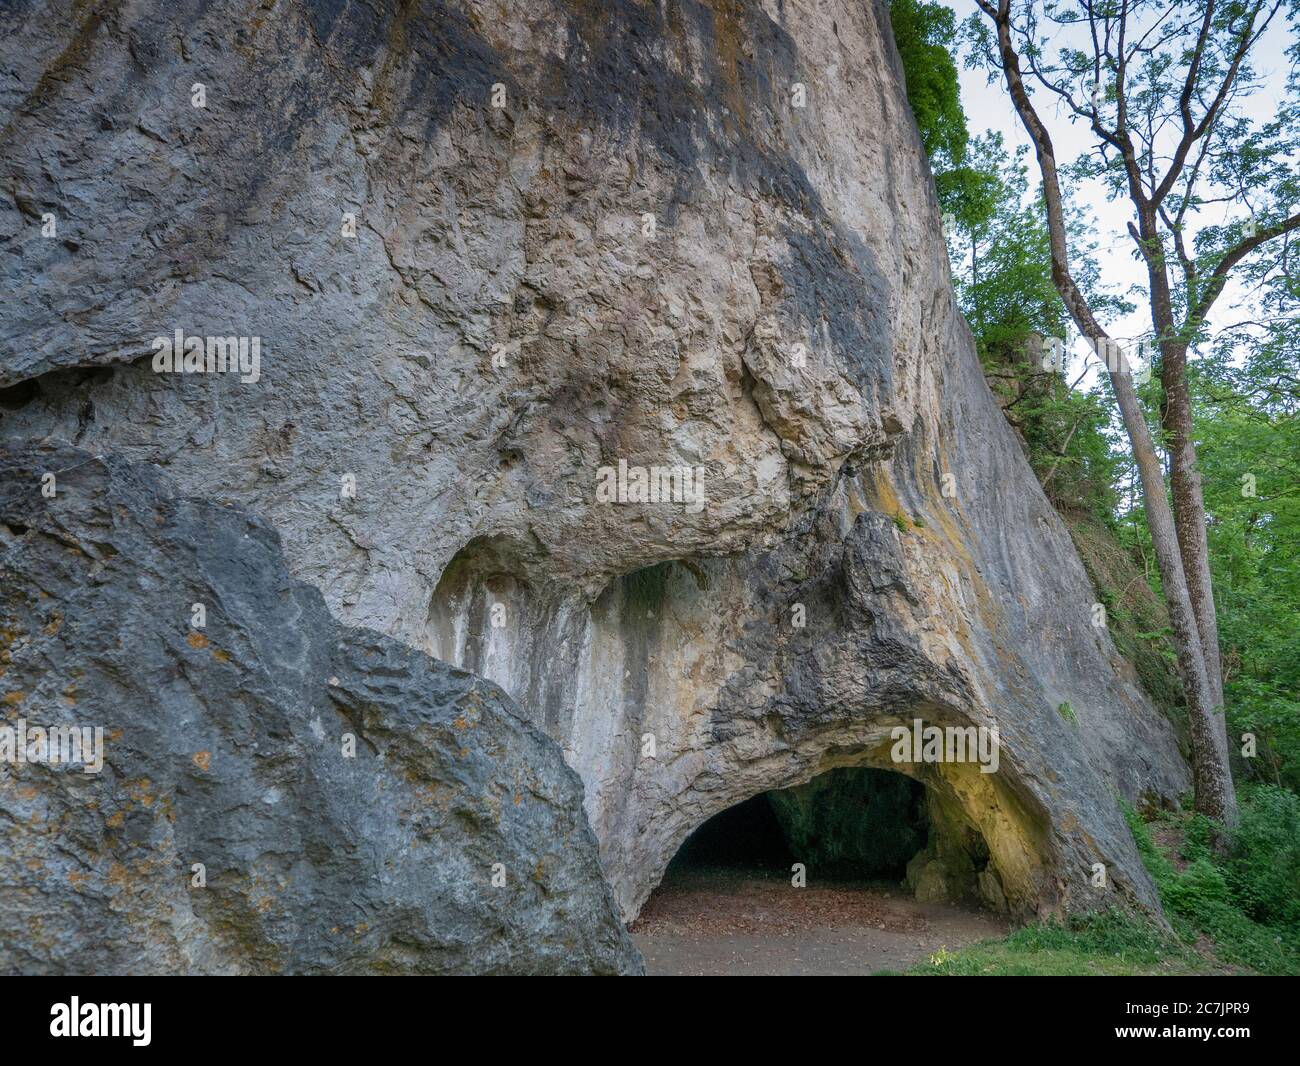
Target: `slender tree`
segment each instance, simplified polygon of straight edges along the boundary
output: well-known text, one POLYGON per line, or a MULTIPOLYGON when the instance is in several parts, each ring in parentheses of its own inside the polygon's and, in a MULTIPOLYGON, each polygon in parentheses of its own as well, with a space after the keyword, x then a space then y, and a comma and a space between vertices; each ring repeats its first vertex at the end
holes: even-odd
POLYGON ((1002 78, 1034 146, 1042 177, 1051 248, 1053 281, 1079 331, 1095 344, 1111 340, 1079 286, 1069 244, 1061 180, 1100 179, 1114 198, 1125 198, 1132 213, 1126 229, 1146 270, 1146 292, 1163 389, 1162 427, 1171 473, 1167 491, 1157 445, 1124 365, 1110 365, 1110 377, 1143 489, 1144 507, 1169 612, 1189 709, 1197 809, 1229 825, 1236 820, 1236 803, 1228 767, 1222 677, 1201 480, 1197 465, 1187 369, 1189 349, 1205 335, 1207 319, 1238 264, 1250 259, 1255 274, 1269 272, 1268 255, 1280 261, 1285 236, 1300 227, 1300 215, 1286 209, 1298 196, 1293 168, 1300 128, 1294 77, 1267 120, 1252 120, 1245 105, 1263 86, 1249 60, 1265 34, 1283 31, 1300 8, 1296 0, 1083 0, 1077 3, 1030 0, 975 0, 984 16, 967 24, 979 53, 1002 78), (1090 130, 1091 150, 1063 168, 1037 98, 1090 130), (1233 216, 1227 225, 1198 225, 1200 213, 1213 204, 1233 216))

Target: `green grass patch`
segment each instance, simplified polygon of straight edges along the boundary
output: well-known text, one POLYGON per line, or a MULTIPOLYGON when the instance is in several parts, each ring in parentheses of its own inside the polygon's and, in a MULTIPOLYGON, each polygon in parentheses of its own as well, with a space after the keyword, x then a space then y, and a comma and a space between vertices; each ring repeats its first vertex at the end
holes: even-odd
POLYGON ((1065 922, 1028 925, 1001 939, 983 941, 952 953, 941 949, 911 971, 913 976, 1097 976, 1190 974, 1207 971, 1207 961, 1153 923, 1116 910, 1071 916, 1065 922))

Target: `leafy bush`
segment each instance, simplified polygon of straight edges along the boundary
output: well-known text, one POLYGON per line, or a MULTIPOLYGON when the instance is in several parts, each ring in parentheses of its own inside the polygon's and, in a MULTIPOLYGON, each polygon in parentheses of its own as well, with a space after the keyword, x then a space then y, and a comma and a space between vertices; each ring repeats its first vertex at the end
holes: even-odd
MULTIPOLYGON (((1255 738, 1255 757, 1248 760, 1248 767, 1255 778, 1283 785, 1293 790, 1300 789, 1300 701, 1283 692, 1290 679, 1277 680, 1240 676, 1226 686, 1229 736, 1233 741, 1248 734, 1255 738)), ((1240 620, 1234 616, 1227 620, 1233 626, 1240 620)))
POLYGON ((1160 887, 1163 904, 1175 913, 1194 919, 1207 904, 1228 903, 1231 899, 1231 894, 1223 871, 1206 858, 1196 858, 1181 874, 1176 874, 1160 887))
POLYGON ((1223 961, 1274 974, 1300 974, 1300 924, 1295 921, 1297 902, 1296 879, 1300 874, 1300 839, 1297 835, 1300 801, 1294 794, 1275 788, 1255 788, 1242 793, 1242 822, 1234 835, 1230 857, 1218 859, 1209 845, 1216 826, 1201 815, 1174 816, 1184 834, 1180 857, 1190 860, 1181 872, 1154 842, 1148 825, 1126 804, 1124 808, 1137 848, 1157 887, 1165 910, 1182 939, 1191 944, 1204 934, 1214 941, 1216 955, 1223 961))
POLYGON ((1226 867, 1227 882, 1238 905, 1257 922, 1300 929, 1300 797, 1285 789, 1269 785, 1259 785, 1246 790, 1241 808, 1241 820, 1235 832, 1226 867))

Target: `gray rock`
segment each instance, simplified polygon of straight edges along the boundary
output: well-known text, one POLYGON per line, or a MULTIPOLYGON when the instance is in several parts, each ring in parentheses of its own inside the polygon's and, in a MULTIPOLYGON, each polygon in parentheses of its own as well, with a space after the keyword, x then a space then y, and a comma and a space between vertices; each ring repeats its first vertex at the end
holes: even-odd
POLYGON ((496 686, 373 633, 336 624, 317 591, 288 576, 275 532, 237 509, 174 496, 150 470, 64 448, 0 453, 0 728, 76 726, 103 729, 102 769, 48 762, 0 763, 0 898, 0 973, 151 973, 635 973, 642 962, 615 915, 581 805, 581 785, 553 742, 527 723, 496 686), (45 473, 55 474, 53 498, 40 493, 45 473), (194 627, 193 603, 205 607, 204 626, 194 627))
POLYGON ((1159 908, 1116 800, 1176 796, 1190 781, 1174 734, 1091 616, 1094 590, 982 378, 973 343, 954 306, 933 188, 908 108, 883 2, 749 0, 728 5, 425 2, 330 6, 286 0, 251 17, 234 0, 126 0, 109 19, 52 0, 8 9, 0 109, 7 132, 0 184, 0 285, 18 296, 0 308, 0 440, 53 439, 164 466, 186 494, 240 504, 279 530, 292 573, 320 589, 332 613, 497 681, 560 744, 585 784, 585 804, 622 917, 634 917, 683 839, 710 815, 765 790, 796 786, 836 766, 877 766, 924 780, 946 844, 994 870, 1010 909, 1021 916, 1118 903, 1159 908), (893 763, 889 730, 912 720, 1001 730, 1000 769, 893 763), (261 339, 260 378, 151 372, 152 339, 174 332, 261 339), (600 470, 628 465, 704 468, 704 503, 601 503, 600 470), (45 212, 59 219, 58 239, 40 236, 45 212), (206 86, 206 108, 191 106, 193 84, 206 86))

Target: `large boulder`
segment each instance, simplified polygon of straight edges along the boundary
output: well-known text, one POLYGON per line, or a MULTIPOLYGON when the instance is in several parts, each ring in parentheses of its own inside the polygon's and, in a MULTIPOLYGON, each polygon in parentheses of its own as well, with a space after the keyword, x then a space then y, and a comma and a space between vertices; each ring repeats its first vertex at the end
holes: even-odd
POLYGON ((0 741, 27 735, 29 761, 0 763, 0 973, 196 973, 398 974, 407 973, 633 973, 640 958, 617 919, 581 804, 582 788, 555 744, 522 718, 498 687, 374 633, 337 624, 316 590, 288 576, 276 533, 238 509, 176 496, 149 470, 69 448, 0 452, 0 741), (66 764, 36 730, 64 726, 103 731, 97 759, 93 739, 66 764))

